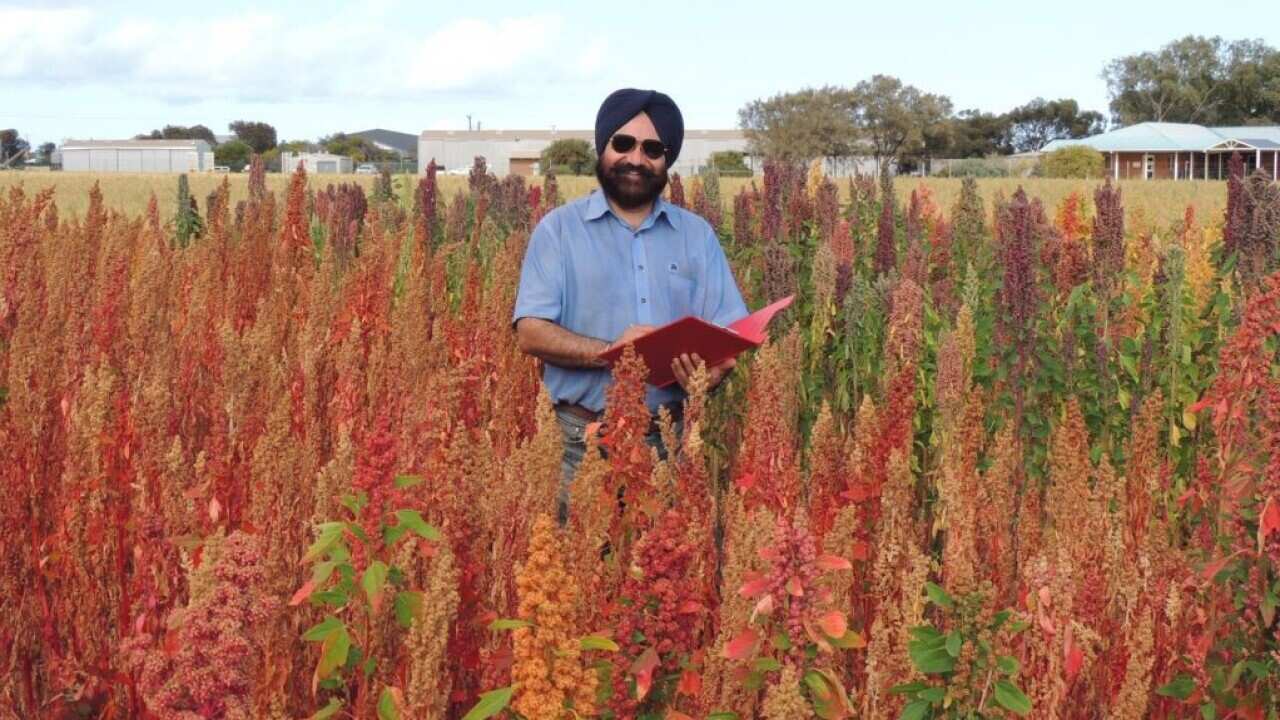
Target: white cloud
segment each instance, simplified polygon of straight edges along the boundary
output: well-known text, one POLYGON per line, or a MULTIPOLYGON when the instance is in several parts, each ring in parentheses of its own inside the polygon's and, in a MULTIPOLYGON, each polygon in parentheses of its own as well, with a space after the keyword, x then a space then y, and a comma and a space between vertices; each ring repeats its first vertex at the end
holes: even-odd
POLYGON ((88 6, 48 7, 28 10, 0 4, 0 82, 62 88, 107 87, 129 95, 180 102, 198 99, 228 99, 275 102, 315 99, 369 98, 414 100, 449 93, 522 96, 536 89, 571 80, 589 80, 601 71, 605 45, 594 40, 581 53, 565 53, 560 48, 573 44, 560 17, 542 15, 491 20, 459 19, 427 32, 398 18, 395 9, 378 5, 358 18, 284 18, 265 13, 225 15, 170 21, 115 12, 108 15, 88 6))

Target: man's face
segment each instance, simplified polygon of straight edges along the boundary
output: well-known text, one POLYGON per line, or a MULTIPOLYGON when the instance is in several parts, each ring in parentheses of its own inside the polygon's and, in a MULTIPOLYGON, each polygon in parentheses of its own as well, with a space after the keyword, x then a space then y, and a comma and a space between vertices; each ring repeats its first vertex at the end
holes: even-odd
POLYGON ((597 177, 604 193, 620 207, 629 210, 645 207, 659 196, 667 184, 668 179, 665 155, 655 160, 643 154, 642 143, 646 140, 660 140, 657 131, 648 115, 642 112, 616 131, 614 135, 630 135, 636 139, 635 145, 627 153, 617 153, 612 146, 612 139, 607 143, 596 169, 597 177))

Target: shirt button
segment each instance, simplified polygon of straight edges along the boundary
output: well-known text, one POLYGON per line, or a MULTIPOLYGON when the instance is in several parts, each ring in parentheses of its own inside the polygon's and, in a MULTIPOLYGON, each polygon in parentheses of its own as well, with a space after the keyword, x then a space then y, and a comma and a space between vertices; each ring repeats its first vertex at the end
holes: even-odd
POLYGON ((638 265, 637 268, 638 270, 642 271, 644 270, 644 266, 642 265, 638 265))
POLYGON ((647 299, 645 298, 641 298, 641 303, 643 304, 647 303, 647 299))

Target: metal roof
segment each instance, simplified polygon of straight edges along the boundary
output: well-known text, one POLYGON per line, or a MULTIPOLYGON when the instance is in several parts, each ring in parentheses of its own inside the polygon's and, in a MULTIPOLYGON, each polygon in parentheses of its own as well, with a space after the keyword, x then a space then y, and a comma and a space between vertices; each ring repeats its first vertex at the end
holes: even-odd
POLYGON ((129 140, 67 140, 62 143, 61 149, 105 148, 121 148, 176 149, 191 150, 195 149, 206 150, 210 148, 207 141, 199 139, 186 140, 182 139, 131 139, 129 140))
POLYGON ((1280 149, 1280 142, 1276 142, 1268 139, 1258 138, 1239 138, 1239 141, 1248 145, 1255 149, 1270 150, 1280 149))
POLYGON ((1280 149, 1280 126, 1258 126, 1210 127, 1180 123, 1144 122, 1086 138, 1053 140, 1041 148, 1044 153, 1067 147, 1082 145, 1104 152, 1168 152, 1191 151, 1201 152, 1211 149, 1229 149, 1235 143, 1247 145, 1249 149, 1280 149))
POLYGON ((416 152, 417 146, 417 139, 414 135, 380 128, 349 133, 350 136, 363 138, 370 141, 393 149, 403 154, 412 154, 416 152))

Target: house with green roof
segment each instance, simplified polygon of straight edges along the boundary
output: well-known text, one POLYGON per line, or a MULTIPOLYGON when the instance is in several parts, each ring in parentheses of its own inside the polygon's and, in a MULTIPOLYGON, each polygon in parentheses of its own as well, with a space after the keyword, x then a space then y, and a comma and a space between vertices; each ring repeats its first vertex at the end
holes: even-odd
POLYGON ((1042 147, 1042 152, 1049 152, 1066 147, 1081 145, 1096 149, 1104 155, 1108 173, 1115 179, 1152 179, 1194 180, 1226 179, 1228 172, 1228 164, 1232 154, 1239 153, 1245 162, 1247 173, 1259 169, 1274 179, 1280 178, 1280 125, 1212 127, 1184 123, 1144 122, 1086 138, 1053 140, 1042 147))

